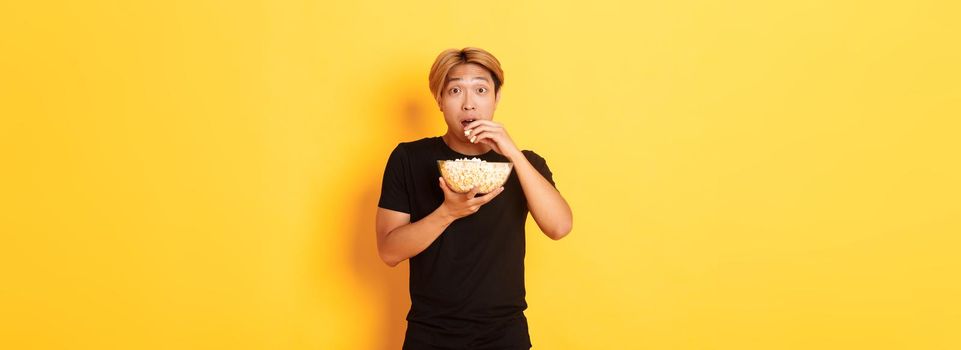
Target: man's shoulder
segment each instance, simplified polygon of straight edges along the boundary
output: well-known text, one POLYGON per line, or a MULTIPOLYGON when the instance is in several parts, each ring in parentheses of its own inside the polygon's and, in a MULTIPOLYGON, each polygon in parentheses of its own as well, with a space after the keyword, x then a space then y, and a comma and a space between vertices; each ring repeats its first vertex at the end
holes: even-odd
POLYGON ((438 148, 438 143, 441 137, 426 137, 421 139, 412 141, 399 142, 392 152, 391 154, 391 158, 403 159, 405 161, 417 159, 421 158, 425 155, 434 154, 438 148))
POLYGON ((521 150, 522 154, 531 162, 539 161, 544 161, 544 158, 532 150, 521 150))
POLYGON ((420 149, 436 147, 437 141, 440 137, 426 137, 421 139, 412 141, 400 142, 397 147, 406 150, 416 150, 420 149))

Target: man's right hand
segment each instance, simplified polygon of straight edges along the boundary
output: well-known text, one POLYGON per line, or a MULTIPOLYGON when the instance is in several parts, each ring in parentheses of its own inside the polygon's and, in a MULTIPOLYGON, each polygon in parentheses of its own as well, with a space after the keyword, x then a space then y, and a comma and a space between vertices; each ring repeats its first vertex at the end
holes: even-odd
POLYGON ((445 199, 441 206, 451 218, 455 220, 475 213, 485 204, 492 200, 504 190, 503 186, 487 194, 477 197, 477 187, 473 188, 467 193, 456 193, 448 187, 443 177, 439 177, 440 185, 444 193, 445 199))

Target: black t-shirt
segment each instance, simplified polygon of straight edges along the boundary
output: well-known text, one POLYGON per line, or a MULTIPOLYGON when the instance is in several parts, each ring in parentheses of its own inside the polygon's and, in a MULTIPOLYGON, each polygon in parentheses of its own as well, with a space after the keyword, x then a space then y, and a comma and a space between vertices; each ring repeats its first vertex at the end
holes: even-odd
MULTIPOLYGON (((409 338, 413 326, 419 334, 429 334, 428 339, 420 339, 435 345, 459 347, 495 339, 517 345, 530 344, 523 312, 526 308, 524 277, 525 239, 525 224, 528 213, 527 202, 516 173, 512 172, 504 186, 504 191, 473 214, 454 221, 428 248, 410 259, 410 293, 412 304, 407 317, 409 338), (512 324, 524 326, 523 332, 504 329, 512 324)), ((474 157, 487 161, 507 162, 507 158, 493 151, 481 155, 471 156, 458 153, 450 148, 440 136, 399 144, 390 155, 384 174, 379 207, 410 214, 411 223, 420 220, 444 203, 444 196, 438 180, 440 176, 437 161, 474 157)), ((522 152, 535 169, 553 185, 552 174, 543 158, 532 151, 522 152)))

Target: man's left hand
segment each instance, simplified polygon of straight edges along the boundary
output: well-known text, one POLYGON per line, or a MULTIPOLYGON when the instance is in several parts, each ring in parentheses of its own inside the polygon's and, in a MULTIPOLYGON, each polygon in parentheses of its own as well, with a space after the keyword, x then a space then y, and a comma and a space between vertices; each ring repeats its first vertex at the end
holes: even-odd
POLYGON ((467 125, 464 131, 470 131, 468 138, 473 143, 481 143, 489 146, 496 152, 510 159, 514 159, 514 157, 522 155, 508 134, 505 128, 501 124, 488 120, 476 120, 467 125))

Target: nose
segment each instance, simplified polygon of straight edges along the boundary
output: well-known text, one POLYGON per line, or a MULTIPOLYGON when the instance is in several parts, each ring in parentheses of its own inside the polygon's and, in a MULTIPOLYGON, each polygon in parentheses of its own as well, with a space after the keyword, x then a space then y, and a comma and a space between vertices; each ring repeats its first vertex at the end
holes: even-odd
POLYGON ((469 111, 477 109, 473 102, 471 97, 467 96, 464 101, 463 108, 465 111, 469 111))

